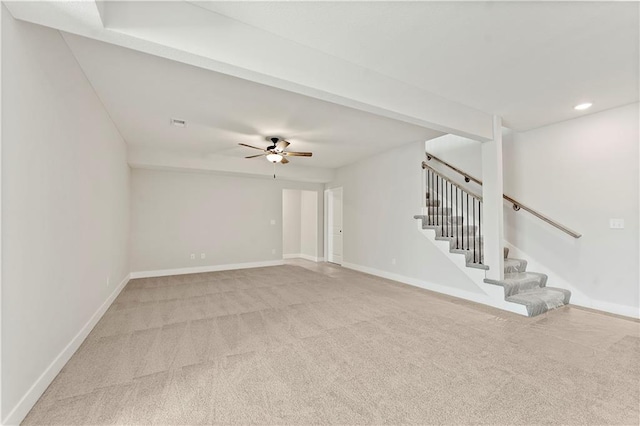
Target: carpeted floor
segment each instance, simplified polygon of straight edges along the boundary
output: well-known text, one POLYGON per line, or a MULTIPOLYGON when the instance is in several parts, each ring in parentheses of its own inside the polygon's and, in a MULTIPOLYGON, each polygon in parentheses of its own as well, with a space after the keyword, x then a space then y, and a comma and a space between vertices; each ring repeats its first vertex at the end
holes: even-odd
POLYGON ((299 261, 283 266, 131 281, 26 418, 24 424, 355 424, 639 424, 640 391, 640 323, 567 306, 532 319, 518 316, 326 264, 299 261))

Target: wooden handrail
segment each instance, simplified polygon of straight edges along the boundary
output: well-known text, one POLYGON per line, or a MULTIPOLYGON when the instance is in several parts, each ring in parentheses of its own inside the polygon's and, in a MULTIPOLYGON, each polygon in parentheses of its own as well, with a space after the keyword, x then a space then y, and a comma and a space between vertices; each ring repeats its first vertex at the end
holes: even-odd
MULTIPOLYGON (((512 204, 514 210, 518 211, 521 209, 525 210, 539 219, 551 225, 577 239, 581 237, 582 235, 540 213, 533 209, 519 202, 506 194, 503 194, 503 199, 512 204)), ((430 153, 426 152, 427 161, 433 160, 432 159, 437 161, 458 173, 464 177, 466 182, 472 181, 482 186, 483 184, 481 180, 463 171, 430 153)), ((428 168, 434 171, 434 169, 428 166, 426 162, 422 161, 422 169, 428 168)))
POLYGON ((482 201, 482 195, 476 193, 459 185, 452 181, 446 176, 436 170, 424 162, 422 164, 422 168, 431 170, 433 173, 449 183, 453 186, 470 195, 480 201, 482 201))

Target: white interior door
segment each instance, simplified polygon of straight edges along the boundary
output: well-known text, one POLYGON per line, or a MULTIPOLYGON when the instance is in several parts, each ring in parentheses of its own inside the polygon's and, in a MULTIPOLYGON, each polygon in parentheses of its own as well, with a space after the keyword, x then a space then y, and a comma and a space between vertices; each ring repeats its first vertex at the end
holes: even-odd
POLYGON ((328 190, 328 261, 337 264, 342 264, 343 254, 343 227, 342 188, 335 188, 328 190))

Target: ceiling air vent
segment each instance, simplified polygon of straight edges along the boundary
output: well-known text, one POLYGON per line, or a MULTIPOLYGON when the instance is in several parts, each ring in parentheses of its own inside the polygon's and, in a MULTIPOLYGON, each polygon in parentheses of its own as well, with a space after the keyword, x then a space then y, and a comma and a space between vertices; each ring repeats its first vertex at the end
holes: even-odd
POLYGON ((186 121, 184 120, 172 118, 171 121, 171 125, 182 128, 186 127, 186 121))

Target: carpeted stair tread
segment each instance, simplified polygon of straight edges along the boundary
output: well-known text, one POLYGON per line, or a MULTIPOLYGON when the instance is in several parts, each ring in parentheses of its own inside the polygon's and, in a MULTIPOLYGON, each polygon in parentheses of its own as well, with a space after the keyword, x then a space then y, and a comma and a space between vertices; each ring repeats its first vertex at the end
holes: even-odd
POLYGON ((505 298, 506 301, 523 305, 525 305, 529 316, 535 316, 556 308, 563 306, 568 303, 570 296, 570 292, 564 289, 546 288, 540 288, 516 294, 505 298))
POLYGON ((485 270, 489 270, 489 266, 479 263, 467 262, 466 265, 466 267, 472 268, 485 270))

